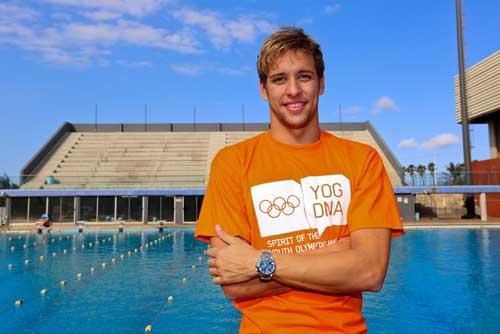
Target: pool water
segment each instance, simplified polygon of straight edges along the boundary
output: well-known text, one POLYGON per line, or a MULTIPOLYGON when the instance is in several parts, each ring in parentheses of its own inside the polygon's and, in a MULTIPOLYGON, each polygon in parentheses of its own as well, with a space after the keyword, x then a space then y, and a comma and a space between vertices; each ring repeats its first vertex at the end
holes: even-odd
MULTIPOLYGON (((162 233, 152 230, 125 230, 124 234, 114 230, 86 231, 80 234, 75 231, 54 232, 50 235, 16 234, 0 234, 0 333, 143 333, 146 325, 152 325, 153 333, 237 333, 240 315, 224 297, 219 288, 211 284, 206 265, 206 244, 195 240, 191 229, 166 230, 162 233), (15 300, 23 300, 22 306, 15 306, 15 300), (40 294, 40 289, 46 289, 45 295, 40 294)), ((500 327, 500 230, 491 229, 465 230, 430 230, 408 231, 405 236, 393 241, 390 267, 383 290, 379 293, 365 293, 364 311, 370 333, 496 333, 500 327)))
POLYGON ((365 293, 364 309, 370 333, 404 333, 408 334, 425 333, 500 333, 500 229, 436 229, 430 230, 407 231, 404 237, 393 239, 390 264, 383 290, 379 293, 365 293))

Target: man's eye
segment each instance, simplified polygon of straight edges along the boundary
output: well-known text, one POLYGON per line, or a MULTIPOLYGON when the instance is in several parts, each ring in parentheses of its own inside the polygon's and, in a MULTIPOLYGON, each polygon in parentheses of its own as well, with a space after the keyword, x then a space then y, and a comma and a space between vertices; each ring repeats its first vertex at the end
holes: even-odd
POLYGON ((272 83, 282 83, 286 80, 285 79, 284 77, 275 77, 273 78, 272 79, 272 83))
POLYGON ((312 75, 308 74, 300 74, 298 78, 300 79, 298 80, 304 81, 308 81, 312 79, 312 75))

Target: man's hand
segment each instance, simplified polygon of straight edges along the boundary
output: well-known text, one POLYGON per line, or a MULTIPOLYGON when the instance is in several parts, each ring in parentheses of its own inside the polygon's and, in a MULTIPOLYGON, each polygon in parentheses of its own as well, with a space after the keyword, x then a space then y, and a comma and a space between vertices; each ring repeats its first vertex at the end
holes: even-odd
POLYGON ((255 265, 261 253, 239 238, 232 236, 225 232, 220 225, 216 225, 215 230, 219 238, 228 245, 223 248, 212 247, 206 253, 211 257, 208 261, 210 275, 213 276, 212 282, 215 284, 224 285, 246 282, 258 276, 256 270, 255 265))

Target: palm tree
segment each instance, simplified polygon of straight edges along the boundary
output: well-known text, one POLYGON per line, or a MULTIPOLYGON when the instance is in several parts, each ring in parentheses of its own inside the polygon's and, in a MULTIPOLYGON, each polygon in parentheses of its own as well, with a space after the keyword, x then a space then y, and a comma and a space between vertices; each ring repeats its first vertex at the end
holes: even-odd
POLYGON ((405 166, 401 166, 400 175, 402 176, 400 176, 402 181, 402 185, 404 186, 408 185, 405 179, 406 172, 406 168, 405 166))
MULTIPOLYGON (((15 189, 19 188, 19 186, 11 181, 8 175, 4 173, 3 176, 0 176, 0 189, 15 189)), ((5 206, 4 199, 2 198, 0 198, 0 206, 5 206)))
POLYGON ((427 169, 429 172, 432 178, 432 185, 435 186, 435 172, 436 170, 435 163, 432 162, 428 164, 427 169))
POLYGON ((415 183, 415 166, 412 164, 410 164, 406 169, 406 170, 410 176, 412 180, 412 184, 414 187, 415 183))
POLYGON ((0 189, 15 189, 19 188, 19 186, 11 181, 8 175, 4 173, 3 176, 0 176, 0 189))
POLYGON ((419 175, 421 180, 421 184, 423 187, 424 183, 424 176, 426 169, 427 168, 423 165, 421 164, 417 166, 417 172, 419 175))
POLYGON ((445 168, 447 169, 449 173, 448 175, 450 179, 450 183, 453 185, 461 185, 465 184, 464 175, 465 170, 465 166, 463 163, 459 163, 455 164, 451 161, 448 166, 445 168))

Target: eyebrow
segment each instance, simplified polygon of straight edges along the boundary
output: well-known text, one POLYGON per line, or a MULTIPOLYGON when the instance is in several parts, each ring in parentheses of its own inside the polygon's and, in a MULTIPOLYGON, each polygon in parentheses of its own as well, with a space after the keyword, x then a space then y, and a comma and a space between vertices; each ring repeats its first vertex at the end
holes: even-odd
POLYGON ((308 70, 301 70, 297 73, 300 74, 306 74, 304 73, 310 74, 314 74, 314 71, 308 70))
POLYGON ((278 73, 274 74, 269 77, 271 79, 275 78, 276 77, 283 76, 286 74, 283 72, 278 73))
MULTIPOLYGON (((271 79, 277 77, 286 75, 286 73, 282 72, 278 72, 280 73, 276 73, 268 77, 271 79)), ((314 71, 308 70, 300 70, 296 73, 301 74, 306 74, 304 73, 310 74, 314 74, 314 71)))

